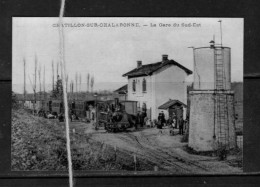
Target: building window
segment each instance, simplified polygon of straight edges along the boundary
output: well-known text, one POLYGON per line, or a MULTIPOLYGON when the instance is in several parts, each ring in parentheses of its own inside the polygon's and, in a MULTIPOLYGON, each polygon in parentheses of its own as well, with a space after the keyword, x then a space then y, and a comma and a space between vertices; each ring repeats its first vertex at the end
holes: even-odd
POLYGON ((133 92, 136 92, 136 80, 133 80, 132 86, 133 92))
POLYGON ((146 115, 147 107, 145 101, 142 106, 142 110, 146 115))
POLYGON ((142 84, 142 88, 143 92, 146 92, 146 79, 144 77, 142 84))

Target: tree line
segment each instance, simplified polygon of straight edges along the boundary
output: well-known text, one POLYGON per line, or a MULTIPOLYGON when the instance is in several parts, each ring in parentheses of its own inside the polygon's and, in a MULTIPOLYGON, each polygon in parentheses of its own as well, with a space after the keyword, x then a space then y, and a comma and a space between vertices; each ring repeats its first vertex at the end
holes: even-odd
MULTIPOLYGON (((34 100, 36 104, 37 96, 37 89, 38 91, 38 98, 41 100, 46 100, 46 95, 45 70, 45 65, 43 66, 43 70, 40 63, 38 63, 38 59, 37 54, 35 54, 34 67, 34 73, 32 74, 26 72, 27 68, 26 58, 23 58, 24 74, 24 89, 23 93, 24 97, 24 103, 27 99, 27 95, 26 84, 27 76, 28 76, 33 92, 34 96, 34 100)), ((67 73, 65 79, 67 90, 66 89, 67 93, 69 88, 70 95, 74 95, 82 92, 93 93, 95 80, 94 75, 91 76, 90 73, 87 73, 86 78, 86 90, 82 90, 82 74, 77 72, 76 72, 75 76, 75 80, 71 79, 68 88, 69 76, 67 73)), ((62 99, 63 94, 62 79, 62 74, 58 71, 61 67, 61 63, 57 62, 56 65, 56 80, 55 78, 55 74, 54 61, 52 61, 52 89, 50 93, 51 94, 51 98, 56 99, 62 99)), ((35 103, 34 105, 33 108, 35 109, 35 103)))

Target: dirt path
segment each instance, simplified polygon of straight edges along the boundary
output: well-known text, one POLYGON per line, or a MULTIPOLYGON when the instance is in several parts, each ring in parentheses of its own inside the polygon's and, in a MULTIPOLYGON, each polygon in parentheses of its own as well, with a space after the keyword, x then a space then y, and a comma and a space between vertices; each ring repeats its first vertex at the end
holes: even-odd
POLYGON ((164 129, 160 130, 155 128, 151 128, 141 129, 137 131, 131 130, 129 132, 113 133, 108 133, 101 128, 97 131, 94 130, 93 125, 79 122, 73 122, 70 127, 78 133, 84 134, 94 140, 115 149, 106 154, 115 154, 121 162, 133 162, 133 155, 137 157, 137 162, 141 162, 147 166, 147 168, 154 168, 155 165, 161 170, 166 171, 170 171, 174 173, 221 173, 219 174, 228 173, 238 173, 243 171, 241 169, 229 166, 226 162, 221 162, 215 157, 188 154, 184 149, 187 143, 180 143, 181 135, 169 136, 169 129, 164 129))

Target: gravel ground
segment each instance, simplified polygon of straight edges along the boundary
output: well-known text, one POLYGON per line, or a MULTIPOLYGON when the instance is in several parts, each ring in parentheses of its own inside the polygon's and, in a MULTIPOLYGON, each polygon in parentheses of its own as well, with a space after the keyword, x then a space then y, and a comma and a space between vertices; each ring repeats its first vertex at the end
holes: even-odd
POLYGON ((161 130, 154 128, 144 128, 136 131, 132 129, 127 132, 115 133, 108 133, 101 128, 98 131, 94 130, 92 125, 78 122, 72 124, 72 129, 87 136, 91 136, 91 139, 97 142, 114 147, 118 158, 124 158, 124 163, 128 165, 133 162, 135 154, 137 162, 141 162, 147 168, 143 168, 140 170, 148 170, 152 169, 156 166, 163 171, 170 171, 174 173, 221 173, 219 174, 228 173, 238 173, 242 172, 242 168, 231 166, 230 161, 219 161, 218 157, 196 155, 187 153, 186 149, 187 143, 181 143, 181 135, 169 136, 169 129, 167 128, 161 130))

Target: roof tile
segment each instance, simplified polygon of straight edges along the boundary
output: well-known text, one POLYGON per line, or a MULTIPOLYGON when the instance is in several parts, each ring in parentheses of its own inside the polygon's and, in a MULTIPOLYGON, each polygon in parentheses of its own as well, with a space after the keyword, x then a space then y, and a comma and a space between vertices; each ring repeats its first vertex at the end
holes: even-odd
POLYGON ((173 60, 168 60, 166 61, 159 62, 148 64, 142 65, 140 68, 136 68, 124 74, 123 77, 127 76, 130 77, 136 77, 141 76, 150 75, 154 72, 167 65, 175 65, 182 69, 188 74, 192 74, 192 71, 188 69, 180 64, 173 60))

